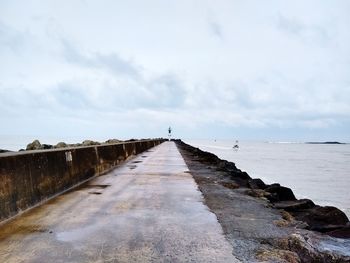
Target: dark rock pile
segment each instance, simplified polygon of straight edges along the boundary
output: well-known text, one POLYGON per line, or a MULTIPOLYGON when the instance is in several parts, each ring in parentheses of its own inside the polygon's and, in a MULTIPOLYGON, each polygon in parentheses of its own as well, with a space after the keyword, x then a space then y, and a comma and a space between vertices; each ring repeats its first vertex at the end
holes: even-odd
MULTIPOLYGON (((45 144, 41 144, 39 140, 35 140, 27 145, 26 150, 36 150, 55 149, 71 147, 90 146, 100 145, 109 144, 113 144, 123 142, 123 141, 116 139, 110 139, 102 143, 91 140, 84 140, 82 143, 68 144, 64 142, 60 142, 55 145, 45 144)), ((134 141, 134 139, 130 140, 128 141, 134 141)), ((19 150, 23 152, 23 149, 19 150)), ((2 151, 6 152, 6 149, 2 151)))
POLYGON ((52 145, 46 144, 42 144, 38 141, 40 140, 34 140, 33 142, 28 144, 26 148, 26 150, 37 150, 52 149, 53 147, 52 145))

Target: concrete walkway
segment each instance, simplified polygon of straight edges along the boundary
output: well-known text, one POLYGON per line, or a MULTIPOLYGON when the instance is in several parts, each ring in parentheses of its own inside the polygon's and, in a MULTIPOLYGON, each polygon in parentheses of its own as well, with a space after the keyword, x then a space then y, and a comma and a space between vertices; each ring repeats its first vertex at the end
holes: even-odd
POLYGON ((68 193, 62 195, 22 215, 0 227, 0 256, 1 262, 156 262, 239 262, 232 254, 232 248, 225 238, 215 216, 203 203, 203 198, 174 143, 166 142, 140 155, 109 173, 92 180, 88 183, 68 193))

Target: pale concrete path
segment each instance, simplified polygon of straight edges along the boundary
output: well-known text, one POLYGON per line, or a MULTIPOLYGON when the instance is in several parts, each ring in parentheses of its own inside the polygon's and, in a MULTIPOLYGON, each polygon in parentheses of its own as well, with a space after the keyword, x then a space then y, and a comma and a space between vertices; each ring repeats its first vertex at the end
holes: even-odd
POLYGON ((226 240, 216 217, 203 203, 203 198, 174 143, 166 142, 142 154, 109 173, 92 180, 86 185, 56 198, 43 205, 28 212, 0 227, 0 262, 6 262, 104 262, 239 262, 232 254, 232 248, 226 240))

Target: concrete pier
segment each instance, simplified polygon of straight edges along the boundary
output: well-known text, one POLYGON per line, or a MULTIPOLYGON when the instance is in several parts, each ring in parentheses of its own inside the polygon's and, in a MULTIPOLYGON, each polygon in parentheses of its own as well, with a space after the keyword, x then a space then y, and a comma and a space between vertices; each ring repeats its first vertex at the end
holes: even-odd
POLYGON ((105 175, 96 178, 81 186, 19 216, 9 222, 0 226, 0 254, 1 262, 146 262, 239 262, 232 254, 232 247, 225 238, 216 217, 203 202, 203 198, 174 142, 165 142, 141 154, 105 175))

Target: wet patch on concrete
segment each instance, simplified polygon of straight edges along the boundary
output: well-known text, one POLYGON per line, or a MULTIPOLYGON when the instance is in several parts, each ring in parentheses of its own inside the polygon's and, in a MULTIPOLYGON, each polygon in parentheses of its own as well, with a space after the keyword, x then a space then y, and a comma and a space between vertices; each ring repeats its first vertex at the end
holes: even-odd
POLYGON ((89 194, 100 195, 103 193, 101 192, 89 192, 89 194))
POLYGON ((110 184, 91 184, 91 180, 90 182, 83 183, 83 184, 67 192, 67 193, 71 192, 84 190, 89 189, 105 189, 111 186, 110 184))

